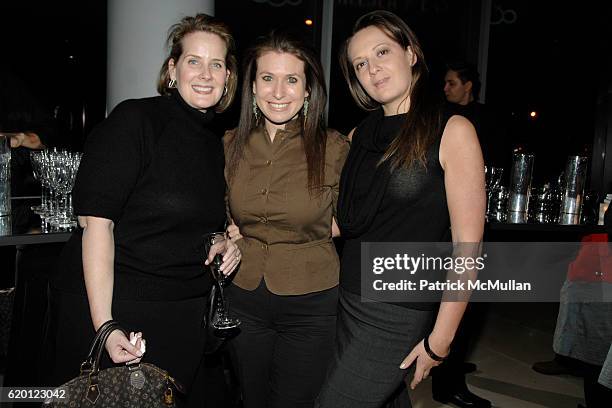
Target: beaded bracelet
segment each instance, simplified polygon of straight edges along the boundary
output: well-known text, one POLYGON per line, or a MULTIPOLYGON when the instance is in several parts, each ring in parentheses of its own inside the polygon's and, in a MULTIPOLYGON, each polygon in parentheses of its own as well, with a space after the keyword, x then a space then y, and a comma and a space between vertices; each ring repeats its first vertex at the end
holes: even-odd
POLYGON ((440 362, 444 361, 447 357, 441 357, 435 354, 430 348, 428 336, 427 335, 424 339, 424 346, 425 350, 431 359, 440 362))

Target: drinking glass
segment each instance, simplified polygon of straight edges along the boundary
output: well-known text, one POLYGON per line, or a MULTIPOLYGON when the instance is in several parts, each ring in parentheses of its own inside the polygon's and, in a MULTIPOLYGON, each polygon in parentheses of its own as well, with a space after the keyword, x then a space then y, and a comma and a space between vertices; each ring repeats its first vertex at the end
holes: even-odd
POLYGON ((64 151, 55 153, 51 155, 50 165, 49 170, 52 188, 56 193, 58 199, 56 207, 57 211, 55 215, 49 218, 50 224, 60 229, 74 228, 77 222, 74 220, 71 202, 71 194, 82 155, 81 153, 76 153, 64 151))
POLYGON ((588 171, 588 158, 579 156, 569 156, 565 168, 565 182, 563 185, 563 198, 561 203, 560 218, 560 224, 579 224, 584 192, 588 171))
POLYGON ((44 216, 48 214, 50 208, 49 201, 49 195, 48 188, 43 181, 43 169, 44 165, 43 161, 45 152, 41 150, 31 150, 30 153, 30 161, 32 166, 34 179, 41 183, 41 204, 36 206, 32 206, 31 209, 34 213, 39 215, 44 216))
POLYGON ((5 216, 10 215, 11 211, 10 171, 11 152, 10 149, 10 141, 7 135, 0 134, 0 216, 5 216))
POLYGON ((525 223, 527 220, 527 213, 534 163, 534 155, 523 153, 515 153, 513 156, 513 163, 510 180, 508 204, 508 223, 525 223))
POLYGON ((211 325, 216 329, 223 330, 233 329, 240 325, 240 320, 234 317, 229 317, 228 304, 224 296, 223 288, 225 281, 225 276, 220 270, 223 260, 223 256, 220 250, 226 245, 227 236, 225 232, 215 232, 204 235, 204 241, 205 257, 207 257, 213 249, 216 253, 212 261, 208 266, 214 279, 219 295, 217 298, 217 313, 215 313, 215 318, 211 325))
POLYGON ((485 183, 487 198, 487 205, 485 218, 488 220, 491 220, 495 211, 493 197, 500 187, 504 169, 499 167, 485 166, 485 183))

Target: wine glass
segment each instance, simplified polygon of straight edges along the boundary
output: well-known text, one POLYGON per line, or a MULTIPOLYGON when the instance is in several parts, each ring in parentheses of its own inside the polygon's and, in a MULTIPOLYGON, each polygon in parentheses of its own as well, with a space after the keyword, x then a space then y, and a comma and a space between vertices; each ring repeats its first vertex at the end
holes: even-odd
POLYGON ((230 317, 228 313, 228 304, 224 296, 223 288, 225 280, 225 276, 220 270, 223 260, 222 249, 225 247, 227 238, 225 232, 212 232, 204 236, 204 240, 205 258, 213 251, 215 255, 212 262, 208 266, 214 279, 219 295, 217 298, 217 311, 212 325, 215 329, 226 330, 235 328, 241 324, 240 320, 234 317, 230 317))
POLYGON ((57 213, 49 219, 50 224, 61 229, 70 229, 76 226, 76 222, 73 218, 71 200, 71 194, 82 155, 81 153, 76 153, 64 151, 52 155, 50 166, 51 185, 55 190, 58 198, 57 213))
POLYGON ((501 183, 502 178, 504 169, 500 167, 485 166, 485 171, 486 185, 487 191, 495 190, 501 183))
POLYGON ((490 220, 494 212, 492 206, 492 200, 495 193, 500 187, 504 169, 499 167, 485 166, 485 183, 487 198, 486 218, 490 220))
POLYGON ((43 182, 42 170, 43 164, 42 162, 44 158, 43 156, 44 152, 40 150, 31 150, 30 153, 30 160, 33 172, 34 179, 40 182, 41 186, 41 204, 36 206, 32 206, 31 209, 35 214, 42 216, 46 215, 49 209, 47 188, 43 182))

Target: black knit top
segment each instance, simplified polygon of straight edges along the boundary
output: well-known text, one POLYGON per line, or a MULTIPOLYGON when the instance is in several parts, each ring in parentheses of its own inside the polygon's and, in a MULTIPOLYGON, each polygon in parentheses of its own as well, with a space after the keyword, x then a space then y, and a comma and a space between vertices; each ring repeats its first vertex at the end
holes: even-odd
MULTIPOLYGON (((98 126, 88 138, 73 193, 75 214, 107 218, 114 222, 115 265, 114 270, 114 298, 129 300, 178 300, 201 296, 208 292, 212 281, 203 267, 203 234, 222 229, 225 221, 225 184, 223 171, 224 157, 221 139, 208 129, 214 112, 203 113, 191 107, 174 91, 173 95, 126 101, 117 106, 105 121, 98 126)), ((85 293, 81 257, 82 231, 77 231, 65 247, 58 272, 51 282, 55 287, 73 292, 85 293)))
MULTIPOLYGON (((433 242, 450 241, 450 222, 447 204, 443 170, 439 162, 440 135, 427 151, 425 168, 419 163, 413 163, 410 168, 402 168, 392 171, 387 163, 376 166, 389 145, 400 131, 407 115, 383 116, 381 109, 370 115, 359 125, 354 133, 350 152, 341 177, 338 211, 338 220, 342 236, 346 239, 341 261, 340 284, 343 289, 356 294, 361 294, 361 242, 433 242)), ((429 310, 436 308, 434 303, 400 303, 409 308, 429 310)), ((442 130, 449 116, 444 115, 442 130)))

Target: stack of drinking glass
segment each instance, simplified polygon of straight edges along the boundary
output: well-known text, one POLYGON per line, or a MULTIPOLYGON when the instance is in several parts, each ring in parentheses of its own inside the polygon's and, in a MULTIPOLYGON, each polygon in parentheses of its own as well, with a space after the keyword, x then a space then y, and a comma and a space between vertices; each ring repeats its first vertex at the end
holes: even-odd
POLYGON ((30 155, 34 176, 41 184, 41 205, 31 208, 35 213, 41 216, 43 232, 72 230, 76 225, 76 219, 73 212, 71 194, 82 155, 82 153, 56 149, 46 149, 48 150, 32 151, 30 155))

